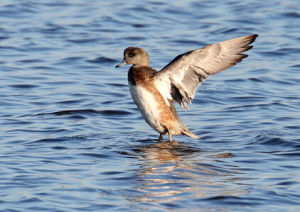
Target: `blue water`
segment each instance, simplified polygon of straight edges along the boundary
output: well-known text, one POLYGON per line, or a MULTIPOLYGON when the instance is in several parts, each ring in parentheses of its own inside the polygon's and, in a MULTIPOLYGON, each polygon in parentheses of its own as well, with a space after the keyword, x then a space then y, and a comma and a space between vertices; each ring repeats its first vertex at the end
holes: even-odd
POLYGON ((26 0, 1 0, 0 7, 0 211, 210 211, 300 211, 300 2, 296 0, 278 1, 211 1, 207 0, 169 1, 150 0, 144 1, 134 1, 26 0), (145 123, 132 101, 127 86, 127 68, 115 69, 115 65, 121 61, 124 48, 131 46, 143 47, 149 52, 152 66, 158 70, 179 54, 211 43, 253 33, 260 34, 248 56, 242 63, 208 79, 199 89, 189 111, 185 112, 178 108, 180 116, 191 131, 200 136, 200 140, 179 136, 174 138, 178 144, 161 144, 157 142, 158 134, 145 123))

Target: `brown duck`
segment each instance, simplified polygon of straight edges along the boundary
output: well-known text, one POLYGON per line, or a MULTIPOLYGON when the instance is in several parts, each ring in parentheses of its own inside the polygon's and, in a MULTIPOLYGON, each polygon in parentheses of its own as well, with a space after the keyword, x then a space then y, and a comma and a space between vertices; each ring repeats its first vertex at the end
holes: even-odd
POLYGON ((173 142, 172 135, 185 135, 194 138, 199 138, 186 127, 179 117, 173 103, 177 101, 183 109, 188 110, 187 103, 191 103, 191 101, 194 97, 196 88, 210 76, 220 72, 234 65, 248 56, 242 53, 252 48, 252 46, 248 46, 257 38, 257 34, 245 36, 213 44, 208 45, 202 48, 187 52, 183 54, 179 55, 160 71, 158 72, 150 67, 150 61, 148 53, 141 48, 135 47, 129 47, 124 50, 124 61, 115 67, 119 67, 128 64, 132 64, 128 73, 128 82, 131 95, 138 108, 141 112, 146 122, 154 129, 160 133, 159 140, 162 141, 165 134, 169 135, 169 140, 173 142))

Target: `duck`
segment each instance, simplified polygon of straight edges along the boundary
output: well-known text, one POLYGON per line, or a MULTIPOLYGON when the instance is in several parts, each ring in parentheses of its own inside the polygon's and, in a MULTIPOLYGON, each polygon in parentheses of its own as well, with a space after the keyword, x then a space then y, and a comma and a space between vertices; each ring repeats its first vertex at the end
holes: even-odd
POLYGON ((178 103, 185 111, 189 109, 187 104, 191 104, 195 96, 196 89, 209 77, 229 68, 240 62, 249 55, 242 54, 252 48, 250 44, 254 42, 259 34, 253 34, 235 38, 217 43, 210 44, 198 49, 187 52, 179 55, 159 71, 157 71, 150 66, 150 59, 149 55, 143 48, 135 47, 127 47, 124 51, 122 62, 115 67, 117 68, 127 65, 131 65, 128 72, 128 86, 133 100, 146 122, 155 130, 159 133, 158 141, 162 142, 164 134, 168 136, 170 142, 174 141, 172 135, 184 135, 192 138, 199 139, 199 137, 190 131, 180 118, 176 110, 174 103, 178 103))

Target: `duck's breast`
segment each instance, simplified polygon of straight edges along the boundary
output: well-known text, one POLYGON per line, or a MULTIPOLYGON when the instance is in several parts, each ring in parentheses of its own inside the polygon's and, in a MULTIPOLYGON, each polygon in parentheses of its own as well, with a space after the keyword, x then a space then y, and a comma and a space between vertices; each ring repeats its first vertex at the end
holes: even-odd
POLYGON ((143 116, 146 121, 152 128, 161 133, 163 133, 167 130, 161 125, 159 120, 161 119, 160 114, 160 106, 155 97, 153 93, 145 88, 145 87, 133 85, 129 82, 129 89, 132 97, 139 110, 140 110, 143 116))

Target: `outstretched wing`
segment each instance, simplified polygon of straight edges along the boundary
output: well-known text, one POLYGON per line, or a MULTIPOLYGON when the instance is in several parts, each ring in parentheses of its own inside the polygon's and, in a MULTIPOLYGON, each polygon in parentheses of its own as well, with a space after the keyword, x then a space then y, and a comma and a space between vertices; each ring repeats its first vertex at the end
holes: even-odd
POLYGON ((257 38, 257 34, 247 36, 239 37, 234 39, 228 40, 218 43, 208 45, 202 48, 179 55, 160 71, 155 74, 155 82, 157 87, 166 100, 172 100, 177 101, 185 110, 189 110, 185 102, 190 103, 194 96, 197 87, 208 77, 232 66, 239 62, 244 58, 248 56, 242 53, 252 48, 252 46, 248 46, 257 38))

